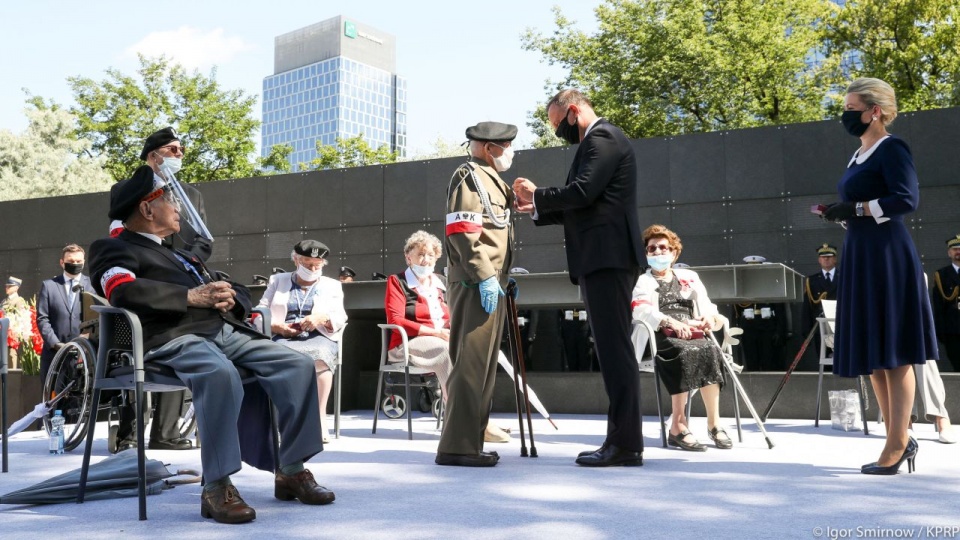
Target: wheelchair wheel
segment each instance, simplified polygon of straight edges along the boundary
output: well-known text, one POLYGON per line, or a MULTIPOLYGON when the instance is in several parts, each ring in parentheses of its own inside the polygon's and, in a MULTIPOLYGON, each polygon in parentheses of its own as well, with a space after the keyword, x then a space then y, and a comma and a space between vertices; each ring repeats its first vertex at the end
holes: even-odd
POLYGON ((406 408, 407 408, 405 399, 399 395, 391 394, 385 397, 382 403, 382 409, 384 413, 388 418, 395 419, 402 417, 406 412, 406 408))
POLYGON ((432 412, 434 417, 439 419, 441 416, 441 405, 442 399, 438 398, 433 401, 432 406, 432 412))
POLYGON ((64 345, 53 358, 43 388, 43 397, 45 401, 57 400, 43 420, 45 430, 49 433, 51 429, 51 420, 55 410, 61 410, 65 419, 64 434, 64 451, 72 451, 82 442, 87 432, 89 415, 92 405, 92 379, 96 357, 96 353, 91 343, 83 338, 77 338, 64 345))

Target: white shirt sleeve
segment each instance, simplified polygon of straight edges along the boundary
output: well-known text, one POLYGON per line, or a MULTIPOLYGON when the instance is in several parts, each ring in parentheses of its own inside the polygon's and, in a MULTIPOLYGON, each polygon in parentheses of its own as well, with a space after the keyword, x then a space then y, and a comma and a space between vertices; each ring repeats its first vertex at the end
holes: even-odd
POLYGON ((879 203, 877 198, 868 202, 867 204, 870 210, 872 216, 875 220, 877 224, 881 224, 886 222, 891 219, 883 216, 883 211, 879 203))

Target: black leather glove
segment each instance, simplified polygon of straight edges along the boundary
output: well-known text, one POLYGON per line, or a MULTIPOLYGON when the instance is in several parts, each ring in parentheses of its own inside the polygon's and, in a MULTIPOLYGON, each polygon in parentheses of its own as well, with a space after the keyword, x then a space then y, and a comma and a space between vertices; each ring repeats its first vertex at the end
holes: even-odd
POLYGON ((852 218, 856 216, 855 202, 839 202, 828 205, 826 209, 823 213, 823 217, 828 221, 835 222, 843 221, 852 218))

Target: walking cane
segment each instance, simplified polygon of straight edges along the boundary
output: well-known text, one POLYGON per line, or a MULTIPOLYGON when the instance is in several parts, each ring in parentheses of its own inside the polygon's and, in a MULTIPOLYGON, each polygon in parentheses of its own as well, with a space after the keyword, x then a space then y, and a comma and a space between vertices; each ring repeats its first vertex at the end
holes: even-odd
POLYGON ((818 329, 818 325, 814 325, 811 329, 794 359, 782 379, 772 397, 766 409, 761 418, 765 422, 780 394, 799 362, 805 352, 815 333, 818 329))
POLYGON ((535 445, 532 423, 531 408, 528 396, 529 390, 521 344, 517 309, 514 297, 517 291, 516 283, 512 281, 508 284, 506 295, 506 303, 508 323, 508 346, 510 350, 514 373, 514 386, 521 441, 521 457, 528 457, 521 408, 521 393, 523 398, 523 408, 526 412, 528 429, 530 437, 530 448, 529 457, 539 457, 535 445), (522 377, 523 391, 521 392, 520 383, 522 377))

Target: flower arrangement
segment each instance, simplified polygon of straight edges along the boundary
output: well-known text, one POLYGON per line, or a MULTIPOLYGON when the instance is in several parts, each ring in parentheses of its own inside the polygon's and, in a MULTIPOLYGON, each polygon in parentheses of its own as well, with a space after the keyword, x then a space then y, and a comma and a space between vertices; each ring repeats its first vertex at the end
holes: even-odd
POLYGON ((5 314, 0 311, 0 317, 7 316, 10 326, 6 339, 7 345, 12 351, 16 351, 23 374, 30 375, 39 374, 40 358, 43 347, 43 340, 37 324, 36 311, 36 296, 27 302, 26 309, 14 309, 5 314))

